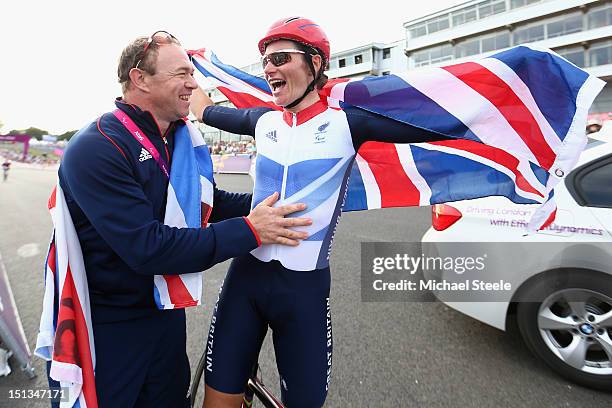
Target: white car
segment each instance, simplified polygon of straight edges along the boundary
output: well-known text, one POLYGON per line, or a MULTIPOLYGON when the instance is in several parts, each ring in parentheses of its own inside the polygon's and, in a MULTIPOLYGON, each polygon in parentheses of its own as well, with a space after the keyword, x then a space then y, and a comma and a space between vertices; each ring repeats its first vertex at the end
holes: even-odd
MULTIPOLYGON (((574 382, 597 389, 612 390, 612 143, 590 140, 576 167, 554 191, 558 209, 555 222, 547 229, 526 236, 524 227, 535 207, 514 204, 504 197, 492 197, 432 206, 432 226, 422 238, 423 251, 426 256, 457 256, 455 248, 461 246, 460 242, 470 242, 489 253, 486 273, 489 280, 502 279, 512 285, 511 297, 495 302, 444 301, 447 305, 465 314, 502 330, 507 330, 507 317, 514 313, 522 336, 528 347, 558 373, 574 382)), ((451 271, 434 271, 437 277, 451 271)))

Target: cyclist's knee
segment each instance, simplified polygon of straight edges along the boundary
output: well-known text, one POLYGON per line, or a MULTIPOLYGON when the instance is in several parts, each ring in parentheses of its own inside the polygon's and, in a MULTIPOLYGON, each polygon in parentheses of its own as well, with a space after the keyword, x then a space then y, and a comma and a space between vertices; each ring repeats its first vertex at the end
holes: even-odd
POLYGON ((207 385, 205 387, 205 391, 203 408, 240 408, 243 398, 242 394, 229 394, 218 391, 211 387, 207 385))

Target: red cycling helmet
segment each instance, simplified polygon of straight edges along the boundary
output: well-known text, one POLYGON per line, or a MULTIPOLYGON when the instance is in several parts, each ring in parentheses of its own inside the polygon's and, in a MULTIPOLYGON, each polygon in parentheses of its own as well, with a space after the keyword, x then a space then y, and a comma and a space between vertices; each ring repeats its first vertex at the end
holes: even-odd
POLYGON ((329 41, 326 35, 319 25, 308 19, 300 17, 291 17, 279 20, 272 24, 263 38, 259 41, 258 46, 260 53, 263 55, 267 46, 274 41, 283 39, 295 41, 314 48, 322 54, 323 63, 323 69, 327 69, 329 65, 330 49, 329 41))

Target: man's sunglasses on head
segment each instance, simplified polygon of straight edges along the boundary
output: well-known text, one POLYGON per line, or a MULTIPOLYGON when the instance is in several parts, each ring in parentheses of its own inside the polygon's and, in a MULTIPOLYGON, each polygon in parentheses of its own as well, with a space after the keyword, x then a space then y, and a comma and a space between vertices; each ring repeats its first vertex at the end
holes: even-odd
POLYGON ((180 42, 171 34, 166 31, 161 30, 157 31, 150 36, 144 46, 142 55, 135 65, 135 68, 139 69, 139 65, 145 57, 147 52, 149 49, 151 44, 154 43, 157 45, 178 44, 180 45, 180 42))

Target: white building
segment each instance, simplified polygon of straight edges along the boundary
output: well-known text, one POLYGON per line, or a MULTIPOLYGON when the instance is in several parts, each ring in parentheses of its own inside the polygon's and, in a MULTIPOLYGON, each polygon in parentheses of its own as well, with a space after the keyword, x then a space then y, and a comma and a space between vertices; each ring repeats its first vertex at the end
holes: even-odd
POLYGON ((407 70, 424 66, 457 63, 470 59, 482 57, 519 44, 531 43, 552 49, 578 66, 608 82, 593 105, 591 112, 612 112, 612 2, 600 0, 595 1, 563 0, 474 0, 404 23, 406 42, 407 70))

